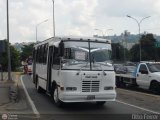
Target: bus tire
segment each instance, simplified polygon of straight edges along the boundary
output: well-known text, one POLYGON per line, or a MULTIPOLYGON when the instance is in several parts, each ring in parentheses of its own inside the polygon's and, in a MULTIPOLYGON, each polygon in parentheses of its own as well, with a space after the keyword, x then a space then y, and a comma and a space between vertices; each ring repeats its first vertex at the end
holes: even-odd
POLYGON ((53 91, 52 93, 54 94, 52 96, 54 104, 58 107, 62 107, 63 102, 59 99, 58 88, 57 86, 56 86, 53 91))
POLYGON ((102 106, 107 102, 105 101, 97 101, 96 104, 98 106, 102 106))

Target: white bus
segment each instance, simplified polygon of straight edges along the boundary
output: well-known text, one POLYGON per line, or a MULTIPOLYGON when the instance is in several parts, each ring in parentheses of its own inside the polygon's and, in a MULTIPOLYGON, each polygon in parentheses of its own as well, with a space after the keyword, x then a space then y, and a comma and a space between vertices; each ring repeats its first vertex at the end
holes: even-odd
POLYGON ((95 102, 99 105, 103 105, 106 101, 114 101, 116 97, 115 84, 115 74, 114 69, 111 63, 111 41, 109 40, 97 38, 87 38, 65 37, 55 38, 51 38, 39 43, 34 46, 33 57, 33 81, 35 84, 37 91, 40 92, 45 90, 47 94, 51 95, 56 105, 60 107, 63 103, 72 102, 95 102))

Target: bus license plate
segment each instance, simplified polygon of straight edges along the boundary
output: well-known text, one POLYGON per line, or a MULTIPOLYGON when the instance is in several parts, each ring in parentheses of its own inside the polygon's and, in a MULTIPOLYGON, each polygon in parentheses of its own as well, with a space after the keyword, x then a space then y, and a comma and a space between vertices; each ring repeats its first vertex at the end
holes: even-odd
POLYGON ((87 98, 87 100, 91 100, 95 99, 95 95, 88 95, 87 98))

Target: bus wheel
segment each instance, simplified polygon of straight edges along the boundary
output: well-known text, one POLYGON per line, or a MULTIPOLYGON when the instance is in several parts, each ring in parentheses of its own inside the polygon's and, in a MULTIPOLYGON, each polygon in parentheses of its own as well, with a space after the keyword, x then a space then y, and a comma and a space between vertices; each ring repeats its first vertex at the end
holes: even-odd
POLYGON ((53 95, 52 94, 53 100, 54 102, 57 107, 62 107, 63 102, 59 99, 58 88, 57 86, 54 90, 53 95))
POLYGON ((98 101, 96 102, 97 106, 102 106, 107 102, 105 101, 98 101))

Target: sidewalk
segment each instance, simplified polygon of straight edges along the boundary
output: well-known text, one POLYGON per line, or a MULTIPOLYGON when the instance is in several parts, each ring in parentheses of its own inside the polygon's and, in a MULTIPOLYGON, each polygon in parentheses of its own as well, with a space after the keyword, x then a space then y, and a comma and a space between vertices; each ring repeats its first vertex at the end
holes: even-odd
MULTIPOLYGON (((3 73, 3 82, 0 76, 0 111, 3 105, 4 106, 6 104, 10 103, 11 102, 9 98, 9 91, 10 85, 11 87, 14 83, 14 81, 10 82, 12 81, 7 81, 8 77, 7 78, 7 73, 3 73)), ((11 75, 14 80, 15 75, 14 77, 14 74, 11 75)))
POLYGON ((1 75, 0 78, 0 114, 8 113, 12 114, 10 113, 19 114, 33 114, 31 109, 26 98, 24 91, 22 87, 20 79, 21 73, 15 72, 14 71, 11 75, 12 81, 8 81, 8 76, 7 78, 8 74, 7 73, 3 73, 4 80, 2 82, 1 79, 1 75))

